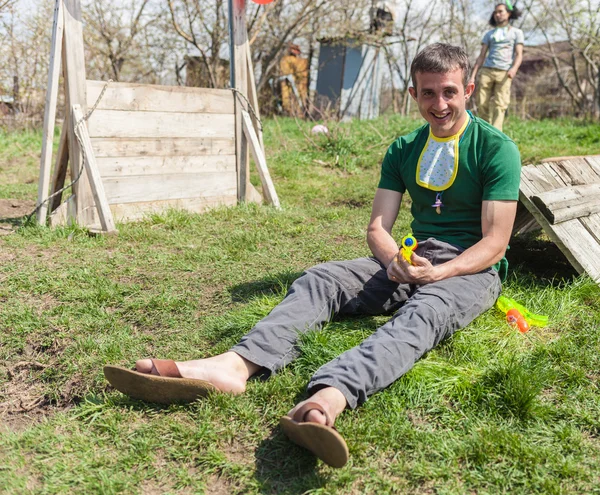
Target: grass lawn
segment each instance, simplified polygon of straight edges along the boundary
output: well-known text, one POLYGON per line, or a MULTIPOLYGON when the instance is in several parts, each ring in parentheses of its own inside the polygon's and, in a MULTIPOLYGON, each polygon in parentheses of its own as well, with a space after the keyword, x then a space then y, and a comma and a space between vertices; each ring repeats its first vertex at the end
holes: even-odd
MULTIPOLYGON (((278 421, 303 395, 310 375, 320 366, 373 332, 386 317, 342 319, 302 338, 300 358, 270 380, 252 379, 244 396, 215 395, 190 405, 162 407, 128 399, 108 386, 101 371, 105 363, 131 366, 137 357, 198 358, 226 350, 282 299, 288 286, 307 267, 320 262, 368 255, 365 232, 382 156, 394 138, 419 126, 421 121, 384 116, 377 120, 334 127, 330 141, 309 136, 310 124, 282 118, 265 122, 265 138, 270 169, 283 207, 281 211, 252 205, 216 209, 199 216, 172 210, 139 223, 119 224, 119 236, 93 237, 75 227, 50 230, 30 225, 9 233, 20 220, 7 220, 0 239, 0 493, 208 493, 270 493, 577 494, 600 493, 600 290, 590 279, 578 276, 555 246, 542 235, 514 239, 508 255, 512 270, 504 291, 534 312, 550 315, 550 326, 521 334, 508 327, 499 311, 490 310, 425 357, 410 372, 356 410, 342 413, 336 426, 348 443, 352 459, 342 470, 331 469, 288 441, 279 430, 278 421)), ((506 131, 519 144, 525 164, 550 156, 592 154, 600 150, 600 126, 572 120, 532 122, 510 120, 506 131)), ((36 195, 41 133, 0 134, 0 201, 32 208, 36 195)), ((409 231, 410 213, 403 207, 394 231, 398 238, 409 231)))

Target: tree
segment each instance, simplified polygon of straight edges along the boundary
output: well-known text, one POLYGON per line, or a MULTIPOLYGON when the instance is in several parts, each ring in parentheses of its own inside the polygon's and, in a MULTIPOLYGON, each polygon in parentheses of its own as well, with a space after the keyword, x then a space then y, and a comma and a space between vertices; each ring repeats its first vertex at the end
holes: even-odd
POLYGON ((557 81, 569 97, 573 106, 579 114, 600 116, 599 104, 600 96, 600 0, 532 0, 528 10, 535 22, 534 29, 541 34, 546 43, 537 47, 552 64, 557 81), (556 41, 565 41, 569 47, 569 51, 560 53, 557 49, 556 41))
POLYGON ((0 20, 0 34, 1 38, 0 49, 0 82, 3 94, 12 94, 15 99, 14 103, 16 110, 25 116, 40 116, 43 112, 44 99, 48 70, 48 58, 53 16, 53 5, 48 2, 41 2, 37 8, 26 11, 15 9, 16 1, 12 7, 6 10, 0 20))
POLYGON ((160 7, 158 3, 150 0, 93 0, 81 7, 84 20, 86 55, 90 78, 152 82, 161 82, 156 76, 157 62, 156 52, 164 55, 165 49, 155 43, 158 38, 154 32, 160 28, 161 17, 165 17, 164 7, 160 7))

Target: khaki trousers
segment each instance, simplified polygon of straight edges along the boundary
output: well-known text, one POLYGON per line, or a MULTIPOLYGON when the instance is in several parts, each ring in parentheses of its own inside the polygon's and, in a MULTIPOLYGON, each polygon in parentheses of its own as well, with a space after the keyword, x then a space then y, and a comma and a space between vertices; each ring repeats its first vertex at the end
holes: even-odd
POLYGON ((486 67, 481 69, 477 97, 477 104, 479 116, 491 124, 498 129, 502 131, 505 113, 508 107, 510 100, 510 94, 512 79, 507 76, 508 71, 486 67))

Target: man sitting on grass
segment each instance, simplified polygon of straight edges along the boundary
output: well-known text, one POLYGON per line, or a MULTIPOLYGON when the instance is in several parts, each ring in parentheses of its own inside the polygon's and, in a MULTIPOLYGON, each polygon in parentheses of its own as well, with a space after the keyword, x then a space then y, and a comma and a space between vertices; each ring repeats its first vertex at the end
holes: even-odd
POLYGON ((427 124, 393 142, 384 158, 379 186, 375 195, 366 239, 374 257, 321 264, 307 270, 290 288, 284 300, 228 352, 213 357, 184 362, 144 359, 137 361, 135 371, 113 366, 105 367, 105 376, 117 389, 135 398, 162 403, 195 399, 210 391, 243 394, 248 379, 262 369, 274 373, 297 357, 299 335, 320 328, 336 315, 369 315, 392 314, 391 319, 360 344, 318 369, 308 385, 308 399, 296 405, 281 421, 282 429, 291 439, 334 467, 344 466, 349 454, 345 442, 332 425, 345 408, 353 409, 406 373, 420 357, 493 305, 501 290, 501 275, 506 270, 505 254, 516 212, 520 174, 520 158, 516 145, 504 134, 466 111, 466 103, 474 91, 474 83, 467 83, 470 69, 467 55, 461 48, 439 43, 426 48, 418 54, 411 65, 412 86, 409 90, 427 124), (399 245, 391 234, 406 190, 412 199, 412 229, 419 245, 408 261, 399 255, 399 245))

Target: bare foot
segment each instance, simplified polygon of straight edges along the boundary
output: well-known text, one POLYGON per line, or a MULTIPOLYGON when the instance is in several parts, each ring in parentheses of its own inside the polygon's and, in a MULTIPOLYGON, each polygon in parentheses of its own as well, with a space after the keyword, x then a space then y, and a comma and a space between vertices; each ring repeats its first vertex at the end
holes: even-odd
MULTIPOLYGON (((347 404, 345 396, 337 389, 333 387, 327 387, 319 390, 306 400, 299 403, 286 415, 293 417, 294 413, 303 405, 307 402, 315 402, 322 406, 327 413, 331 422, 332 427, 338 415, 346 408, 347 404)), ((327 425, 326 416, 317 410, 310 410, 305 416, 304 421, 317 423, 327 425)))
MULTIPOLYGON (((182 377, 186 378, 202 380, 211 383, 221 391, 236 394, 240 394, 244 392, 246 388, 246 383, 250 376, 257 372, 261 367, 243 358, 237 353, 230 351, 220 355, 204 359, 181 362, 175 362, 182 377)), ((135 368, 138 372, 143 373, 158 374, 150 359, 137 360, 135 368)))

